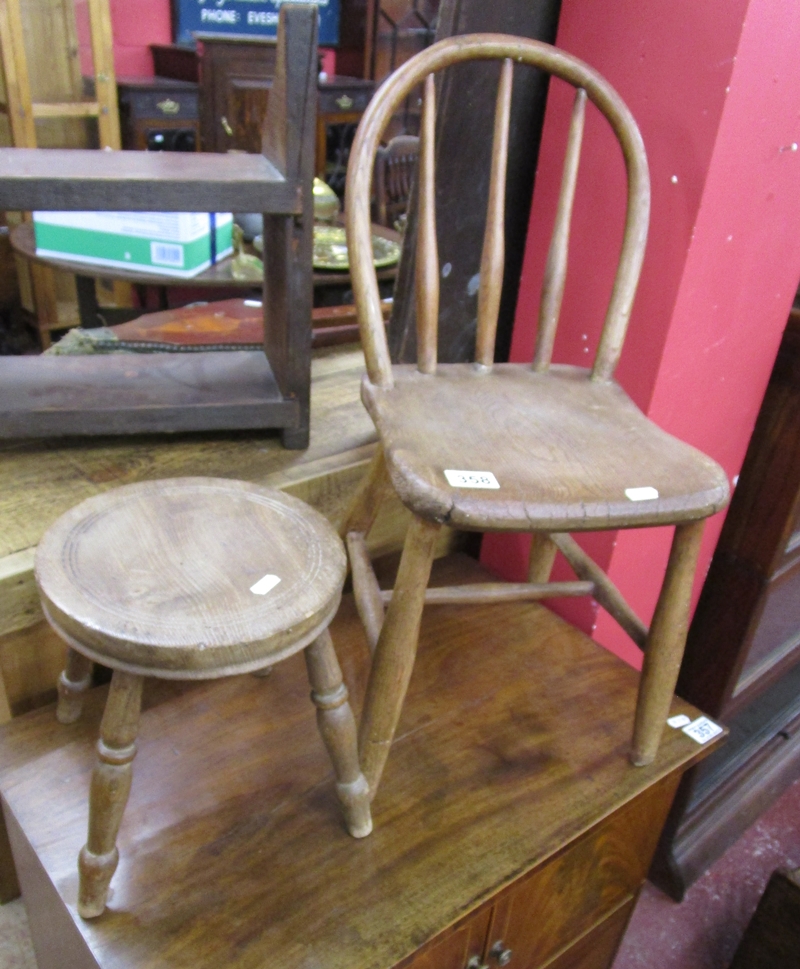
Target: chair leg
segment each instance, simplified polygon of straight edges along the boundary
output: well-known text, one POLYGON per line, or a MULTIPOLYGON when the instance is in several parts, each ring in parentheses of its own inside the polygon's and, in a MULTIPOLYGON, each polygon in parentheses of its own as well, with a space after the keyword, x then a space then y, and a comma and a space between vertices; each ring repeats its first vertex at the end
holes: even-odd
POLYGON ((349 532, 358 532, 366 536, 370 530, 385 496, 391 487, 382 447, 379 444, 368 470, 362 479, 339 527, 340 537, 345 540, 349 532))
POLYGON ((56 711, 56 719, 63 724, 70 724, 78 720, 81 714, 84 695, 90 685, 93 666, 93 662, 72 648, 68 647, 65 669, 60 674, 57 686, 58 696, 56 711))
POLYGON ((317 708, 317 719, 320 732, 334 767, 337 780, 337 790, 348 830, 353 837, 360 838, 367 836, 372 830, 369 788, 358 761, 357 734, 355 721, 348 699, 348 694, 329 632, 325 630, 305 651, 305 658, 312 691, 311 698, 317 708))
POLYGON ((85 919, 100 916, 105 907, 109 883, 118 863, 117 835, 130 790, 133 758, 136 752, 135 738, 138 730, 143 680, 141 676, 114 670, 103 718, 97 748, 98 759, 93 772, 90 791, 88 839, 79 856, 79 887, 78 912, 85 919))
POLYGON ((640 682, 630 759, 635 766, 644 766, 654 760, 670 709, 686 641, 692 587, 705 521, 701 520, 676 526, 666 573, 646 642, 644 664, 640 682))
POLYGON ((549 583, 557 550, 556 546, 546 533, 533 533, 528 568, 528 583, 549 583))
POLYGON ((370 788, 370 795, 374 798, 396 728, 414 664, 422 612, 437 537, 441 526, 414 516, 408 529, 393 594, 376 648, 370 672, 360 730, 360 751, 362 767, 370 788))

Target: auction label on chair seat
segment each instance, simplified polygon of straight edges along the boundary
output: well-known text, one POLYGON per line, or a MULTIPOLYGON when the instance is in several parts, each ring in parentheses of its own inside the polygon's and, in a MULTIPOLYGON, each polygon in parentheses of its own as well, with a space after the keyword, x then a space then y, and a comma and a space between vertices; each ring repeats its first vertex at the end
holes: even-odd
POLYGON ((488 471, 448 470, 444 470, 444 474, 451 487, 491 489, 499 489, 500 485, 493 473, 488 471))

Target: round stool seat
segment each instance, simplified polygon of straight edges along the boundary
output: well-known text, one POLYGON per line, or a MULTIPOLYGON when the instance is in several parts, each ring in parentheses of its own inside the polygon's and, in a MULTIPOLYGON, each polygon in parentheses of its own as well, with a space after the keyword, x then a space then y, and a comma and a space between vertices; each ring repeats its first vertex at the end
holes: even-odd
POLYGON ((346 571, 346 560, 340 538, 326 519, 303 502, 281 492, 240 481, 210 478, 182 478, 131 484, 88 499, 66 513, 47 532, 37 548, 35 571, 44 610, 50 623, 78 651, 89 658, 130 673, 177 679, 207 678, 257 670, 306 647, 327 627, 338 607, 346 571))

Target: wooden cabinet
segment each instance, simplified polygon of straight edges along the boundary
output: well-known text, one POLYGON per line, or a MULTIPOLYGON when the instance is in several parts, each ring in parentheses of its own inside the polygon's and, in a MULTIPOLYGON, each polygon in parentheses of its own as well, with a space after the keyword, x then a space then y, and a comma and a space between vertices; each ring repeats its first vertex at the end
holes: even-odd
POLYGON ((198 87, 196 83, 168 78, 155 77, 144 79, 118 79, 118 91, 123 150, 154 150, 195 151, 199 149, 199 130, 198 87))
POLYGON ((676 899, 756 818, 800 773, 800 309, 792 310, 737 485, 689 633, 678 686, 678 693, 729 725, 732 734, 727 745, 685 776, 659 846, 652 878, 676 899))
POLYGON ((203 152, 225 152, 233 149, 254 152, 261 151, 262 127, 276 66, 276 50, 274 41, 246 39, 239 40, 208 36, 202 38, 202 54, 200 61, 201 144, 203 152))
POLYGON ((580 966, 589 969, 606 969, 615 954, 645 875, 677 780, 668 777, 533 871, 512 884, 456 926, 454 930, 422 949, 407 965, 408 969, 474 969, 508 966, 512 969, 542 969, 553 966, 580 966))
MULTIPOLYGON (((208 36, 203 38, 203 48, 200 63, 201 142, 203 151, 224 152, 232 150, 256 152, 261 151, 261 133, 275 70, 275 41, 247 38, 236 39, 208 36)), ((333 179, 336 188, 343 187, 348 151, 356 126, 372 95, 374 82, 357 78, 334 76, 319 80, 315 167, 317 175, 333 179)))
MULTIPOLYGON (((344 969, 608 969, 616 952, 681 773, 708 751, 678 730, 668 729, 653 765, 634 769, 627 760, 638 674, 540 605, 520 602, 469 607, 437 606, 424 613, 418 655, 397 738, 373 810, 374 832, 360 842, 349 838, 340 821, 329 763, 309 712, 303 664, 281 663, 266 680, 246 676, 196 684, 148 683, 132 789, 119 839, 124 860, 114 878, 109 911, 91 924, 72 917, 77 849, 85 838, 86 792, 104 691, 89 691, 85 720, 63 728, 47 709, 15 719, 0 730, 0 792, 41 969, 137 969, 190 965, 195 969, 319 966, 344 969)), ((355 706, 364 694, 369 655, 362 627, 348 595, 330 629, 355 706)), ((486 580, 486 572, 463 555, 435 563, 433 585, 486 580)), ((676 699, 671 712, 697 716, 691 705, 676 699)))

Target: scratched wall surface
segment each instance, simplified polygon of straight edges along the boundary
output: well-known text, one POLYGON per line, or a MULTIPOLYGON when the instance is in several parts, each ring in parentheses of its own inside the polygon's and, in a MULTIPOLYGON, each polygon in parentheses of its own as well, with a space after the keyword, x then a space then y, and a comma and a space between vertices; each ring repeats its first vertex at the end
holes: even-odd
MULTIPOLYGON (((641 127, 650 163, 653 192, 651 228, 643 274, 617 379, 658 424, 717 458, 732 478, 739 471, 800 274, 798 165, 800 77, 793 64, 800 37, 800 9, 789 0, 732 0, 723 6, 653 0, 627 0, 611 5, 595 0, 564 0, 556 43, 598 68, 624 97, 641 127)), ((610 287, 622 225, 623 164, 613 139, 595 122, 589 124, 574 216, 570 266, 555 359, 579 364, 592 356, 610 287)), ((530 359, 548 226, 552 224, 568 115, 568 100, 554 88, 546 119, 514 331, 512 359, 530 359)), ((644 619, 651 617, 669 547, 669 529, 592 536, 588 547, 644 619)), ((569 603, 567 614, 604 644, 636 666, 640 655, 607 615, 593 606, 569 603)), ((516 537, 494 536, 484 541, 484 560, 504 574, 520 576, 528 543, 516 537)), ((721 515, 707 525, 695 592, 697 596, 721 526, 721 515)))

